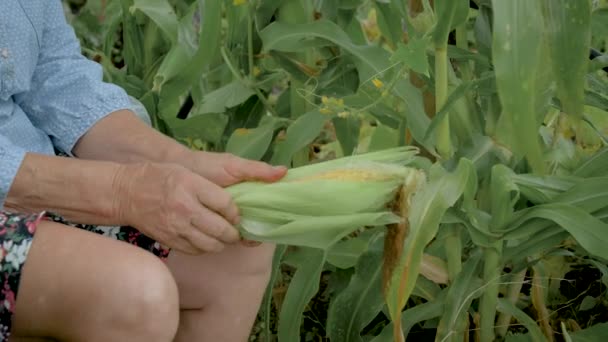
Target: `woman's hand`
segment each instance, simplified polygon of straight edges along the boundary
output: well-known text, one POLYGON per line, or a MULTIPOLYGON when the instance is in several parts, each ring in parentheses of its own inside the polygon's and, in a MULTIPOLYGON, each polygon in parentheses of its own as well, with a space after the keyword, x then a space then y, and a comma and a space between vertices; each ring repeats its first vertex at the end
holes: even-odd
POLYGON ((275 167, 263 162, 249 160, 226 153, 198 152, 189 152, 182 157, 178 163, 184 166, 222 187, 225 187, 245 181, 276 182, 285 176, 287 169, 281 166, 275 167))
MULTIPOLYGON (((232 185, 245 181, 251 181, 272 182, 277 181, 286 175, 287 169, 281 166, 275 167, 263 162, 249 160, 225 153, 197 152, 188 151, 178 162, 198 174, 222 187, 226 187, 232 185)), ((253 247, 260 245, 259 242, 244 240, 241 243, 246 246, 253 247)))
POLYGON ((233 226, 239 222, 239 213, 228 192, 214 182, 179 165, 159 163, 138 163, 123 165, 116 176, 117 202, 115 210, 120 221, 136 228, 152 238, 167 246, 188 254, 196 254, 221 251, 225 244, 239 242, 239 233, 233 226))

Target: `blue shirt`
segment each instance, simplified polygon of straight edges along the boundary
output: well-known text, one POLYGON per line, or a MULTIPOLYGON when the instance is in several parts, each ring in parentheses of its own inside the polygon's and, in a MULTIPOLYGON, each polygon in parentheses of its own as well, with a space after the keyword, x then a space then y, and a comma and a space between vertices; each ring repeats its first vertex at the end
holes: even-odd
POLYGON ((10 187, 26 153, 30 152, 53 155, 56 148, 70 155, 75 144, 82 135, 104 116, 117 110, 130 108, 131 102, 123 89, 102 81, 102 70, 99 64, 89 60, 82 55, 78 39, 65 17, 61 0, 0 0, 0 205, 3 205, 10 187))

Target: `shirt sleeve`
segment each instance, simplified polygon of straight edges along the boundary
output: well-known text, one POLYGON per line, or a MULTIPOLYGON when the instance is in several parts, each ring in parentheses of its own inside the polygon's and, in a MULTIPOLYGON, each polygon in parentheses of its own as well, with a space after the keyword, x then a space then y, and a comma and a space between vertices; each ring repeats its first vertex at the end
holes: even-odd
POLYGON ((16 175, 26 155, 26 150, 13 144, 10 140, 0 134, 0 163, 2 163, 2 168, 0 168, 0 207, 3 207, 7 196, 16 175))
POLYGON ((24 110, 34 125, 50 136, 56 148, 70 155, 75 144, 94 124, 107 115, 120 109, 131 109, 131 104, 127 94, 123 89, 115 85, 103 82, 103 74, 101 66, 97 63, 88 59, 82 55, 79 42, 73 29, 67 21, 60 0, 45 0, 45 21, 40 40, 40 51, 30 90, 15 97, 16 101, 24 110))

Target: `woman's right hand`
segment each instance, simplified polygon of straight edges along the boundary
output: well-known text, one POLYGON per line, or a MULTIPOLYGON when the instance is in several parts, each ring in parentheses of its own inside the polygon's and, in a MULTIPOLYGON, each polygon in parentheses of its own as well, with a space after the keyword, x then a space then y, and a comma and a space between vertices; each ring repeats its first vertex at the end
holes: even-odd
POLYGON ((239 221, 239 212, 229 193, 219 186, 181 166, 172 164, 148 163, 124 164, 117 174, 115 184, 117 196, 115 204, 115 215, 122 224, 131 226, 164 245, 188 254, 197 254, 222 251, 225 244, 237 243, 240 238, 238 230, 234 227, 239 221))

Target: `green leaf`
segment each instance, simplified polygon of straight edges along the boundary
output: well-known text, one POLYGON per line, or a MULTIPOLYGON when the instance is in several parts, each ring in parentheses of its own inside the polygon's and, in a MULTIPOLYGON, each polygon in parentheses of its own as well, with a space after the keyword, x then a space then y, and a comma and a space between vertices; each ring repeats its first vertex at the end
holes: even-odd
POLYGON ((339 26, 332 22, 324 19, 320 19, 307 24, 288 24, 280 22, 275 22, 269 25, 259 33, 263 43, 263 51, 266 52, 273 50, 288 52, 296 52, 306 51, 309 47, 307 42, 313 39, 317 39, 321 40, 320 45, 324 46, 328 43, 335 44, 356 57, 356 63, 362 80, 369 80, 379 74, 384 73, 391 68, 388 59, 389 53, 385 50, 379 47, 358 45, 354 44, 348 35, 339 26))
POLYGON ((542 65, 541 54, 543 47, 543 38, 542 33, 544 29, 541 10, 538 2, 526 0, 514 0, 508 1, 492 0, 494 13, 500 14, 494 16, 493 58, 499 95, 503 108, 503 114, 507 117, 513 128, 511 134, 516 150, 525 156, 535 172, 543 175, 545 171, 538 131, 540 123, 537 119, 537 104, 544 89, 540 89, 538 75, 542 65))
POLYGON ((604 341, 608 339, 608 323, 598 323, 588 328, 575 332, 571 333, 571 337, 573 342, 591 342, 604 341))
MULTIPOLYGON (((272 270, 268 284, 264 295, 262 311, 264 319, 264 322, 270 322, 271 318, 272 309, 271 304, 272 306, 273 295, 276 281, 278 277, 281 273, 281 262, 286 251, 287 247, 283 245, 278 245, 273 256, 272 265, 272 270)), ((264 336, 266 342, 271 342, 270 324, 265 324, 264 329, 264 336)))
POLYGON ((191 117, 185 120, 179 120, 171 121, 170 129, 174 138, 198 138, 208 142, 218 145, 220 144, 225 128, 228 122, 228 117, 224 114, 211 113, 191 117))
POLYGON ((461 83, 452 91, 443 106, 433 118, 430 124, 427 128, 424 135, 424 141, 428 141, 435 133, 436 129, 457 102, 463 98, 467 92, 478 89, 479 87, 487 85, 487 82, 493 80, 493 75, 488 75, 478 79, 461 83))
POLYGON ((598 37, 608 37, 608 25, 605 24, 608 22, 608 8, 599 8, 593 11, 591 23, 592 25, 593 34, 598 37))
POLYGON ((307 305, 314 295, 318 292, 319 288, 320 277, 325 261, 326 255, 322 250, 310 249, 308 252, 309 256, 303 260, 301 264, 297 265, 297 270, 289 285, 279 316, 278 329, 278 337, 279 341, 300 341, 300 329, 303 313, 307 305))
POLYGON ((526 238, 539 229, 532 229, 532 224, 539 224, 532 219, 540 218, 554 222, 570 233, 581 246, 591 254, 592 254, 608 260, 608 251, 605 246, 605 241, 608 241, 608 224, 607 224, 592 216, 584 210, 568 204, 560 203, 555 203, 551 204, 539 205, 521 211, 525 213, 520 216, 513 222, 509 224, 512 227, 516 227, 516 229, 506 234, 505 239, 520 238, 526 238), (523 224, 530 221, 528 225, 523 224))
POLYGON ((314 140, 321 132, 325 123, 332 117, 327 115, 322 114, 317 111, 312 111, 301 116, 286 130, 285 140, 277 144, 271 162, 274 165, 289 165, 294 154, 304 148, 314 140))
MULTIPOLYGON (((376 230, 367 230, 355 238, 340 241, 329 248, 327 254, 327 262, 335 267, 343 269, 347 269, 355 266, 360 258, 368 249, 370 241, 375 235, 376 230)), ((379 229, 384 229, 384 227, 379 227, 379 229)))
POLYGON ((177 39, 178 25, 178 19, 172 7, 167 0, 134 0, 133 5, 130 9, 133 14, 136 11, 140 11, 152 20, 162 31, 172 43, 175 43, 177 39))
POLYGON ((589 296, 585 296, 582 301, 578 309, 580 311, 585 311, 593 309, 596 305, 597 305, 598 301, 595 297, 589 296))
POLYGON ((607 175, 608 171, 608 148, 604 148, 594 154, 581 164, 572 174, 579 177, 586 177, 603 176, 607 175))
POLYGON ((345 118, 335 117, 332 120, 335 128, 336 134, 342 148, 344 155, 351 155, 355 149, 358 143, 361 124, 361 120, 353 116, 349 116, 345 118))
MULTIPOLYGON (((177 70, 169 72, 165 75, 159 74, 157 82, 160 88, 159 112, 166 116, 175 116, 178 110, 180 97, 192 87, 195 83, 199 81, 202 74, 210 65, 219 52, 222 31, 221 27, 222 13, 222 1, 199 0, 192 5, 198 7, 201 15, 198 48, 192 57, 184 60, 180 56, 180 60, 176 61, 174 66, 177 70)), ((171 48, 176 50, 174 54, 182 56, 187 56, 188 47, 183 44, 176 44, 171 48)), ((184 22, 179 25, 191 25, 191 23, 184 22)))
POLYGON ((370 139, 370 142, 368 147, 368 151, 379 151, 385 149, 393 148, 398 146, 399 134, 397 130, 393 129, 379 123, 374 130, 370 139))
POLYGON ((579 177, 567 176, 539 176, 528 174, 513 174, 512 176, 513 180, 517 185, 524 197, 536 204, 543 204, 551 201, 558 195, 568 190, 580 181, 579 177))
POLYGON ((421 89, 416 88, 411 82, 405 80, 398 80, 392 92, 397 97, 403 101, 406 106, 402 112, 412 137, 429 151, 434 151, 434 145, 431 139, 425 139, 425 132, 428 131, 431 120, 426 114, 424 107, 421 89))
POLYGON ((273 133, 276 127, 274 122, 268 123, 253 129, 240 129, 235 130, 229 139, 226 146, 226 152, 248 159, 255 160, 259 160, 263 157, 271 143, 273 138, 273 133))
POLYGON ((396 62, 400 62, 410 69, 429 77, 429 65, 426 50, 429 43, 427 39, 420 39, 412 38, 407 44, 399 43, 397 49, 391 58, 391 61, 396 62))
POLYGON ((455 27, 465 22, 468 16, 469 5, 469 1, 463 0, 440 0, 435 1, 436 23, 433 35, 435 46, 441 46, 445 45, 448 39, 449 32, 455 27))
POLYGON ((591 5, 589 0, 543 0, 545 14, 552 66, 557 84, 557 94, 566 113, 579 117, 583 116, 585 82, 585 77, 587 73, 589 50, 591 43, 591 5))
MULTIPOLYGON (((401 320, 403 334, 407 338, 410 330, 416 325, 422 322, 440 317, 443 314, 445 305, 444 302, 447 290, 444 290, 436 300, 417 305, 407 309, 403 313, 401 320)), ((394 342, 393 337, 393 324, 392 322, 385 326, 385 327, 378 336, 371 340, 371 342, 394 342)))
POLYGON ((361 257, 356 267, 355 273, 349 284, 331 303, 328 315, 327 326, 327 332, 331 341, 363 341, 360 334, 364 327, 372 321, 380 311, 384 305, 382 293, 382 235, 376 235, 375 240, 371 244, 370 250, 361 257))
POLYGON ((547 341, 541 330, 537 324, 532 318, 505 298, 498 298, 498 311, 502 313, 506 313, 512 316, 518 320, 528 331, 530 335, 532 341, 547 341))
POLYGON ((243 103, 251 96, 255 95, 255 92, 249 88, 244 86, 240 81, 236 80, 205 95, 200 110, 196 113, 200 114, 213 113, 223 113, 227 108, 231 108, 243 103))
POLYGON ((411 204, 409 221, 410 225, 408 235, 404 242, 403 252, 399 259, 392 275, 389 279, 386 299, 390 317, 394 321, 400 318, 400 313, 410 296, 418 278, 424 249, 437 233, 442 218, 447 209, 453 205, 461 196, 474 175, 473 164, 469 161, 462 158, 454 172, 445 174, 437 163, 431 171, 431 180, 424 188, 415 194, 411 204))
POLYGON ((444 302, 445 304, 444 308, 445 310, 438 325, 436 339, 443 341, 461 341, 463 332, 467 331, 466 326, 468 319, 468 311, 473 300, 483 293, 482 291, 476 291, 479 286, 479 279, 476 277, 478 273, 482 254, 477 252, 475 255, 471 256, 463 266, 461 271, 448 288, 448 292, 444 302))
POLYGON ((401 41, 404 33, 402 21, 406 14, 404 8, 402 8, 401 2, 395 1, 388 1, 384 3, 380 1, 374 1, 373 4, 376 11, 378 26, 383 36, 389 43, 393 47, 399 42, 401 41))

